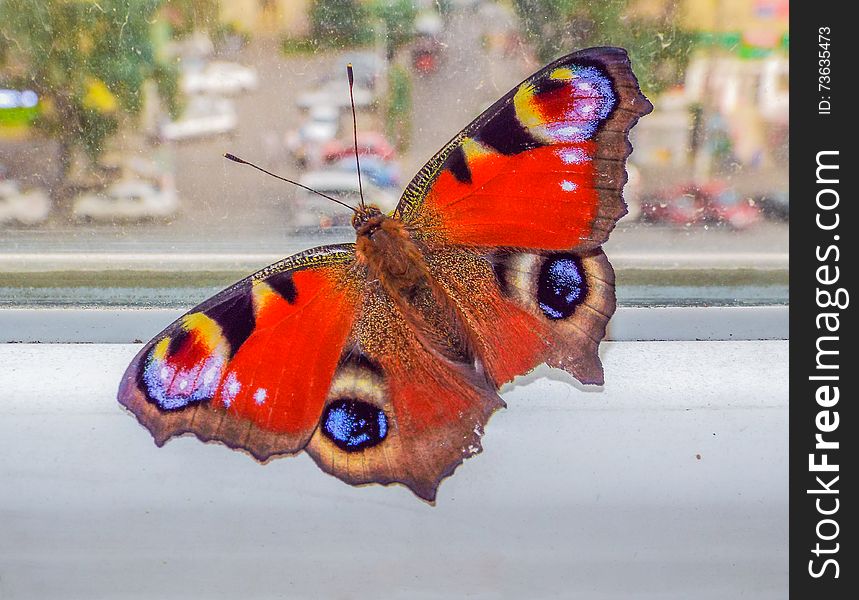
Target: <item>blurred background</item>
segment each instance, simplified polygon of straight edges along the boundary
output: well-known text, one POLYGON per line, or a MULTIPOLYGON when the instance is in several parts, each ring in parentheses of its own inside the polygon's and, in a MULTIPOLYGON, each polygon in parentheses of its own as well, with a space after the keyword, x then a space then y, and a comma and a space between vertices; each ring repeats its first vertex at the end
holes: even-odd
POLYGON ((556 57, 592 45, 616 45, 628 48, 643 90, 656 108, 635 127, 625 196, 630 208, 606 248, 618 271, 620 302, 644 304, 754 304, 787 302, 789 18, 788 0, 99 0, 3 0, 0 11, 0 305, 185 305, 203 298, 251 270, 309 246, 355 239, 345 209, 221 157, 227 151, 351 203, 357 191, 346 63, 355 65, 359 153, 370 200, 392 209, 409 179, 448 139, 522 79, 556 57))

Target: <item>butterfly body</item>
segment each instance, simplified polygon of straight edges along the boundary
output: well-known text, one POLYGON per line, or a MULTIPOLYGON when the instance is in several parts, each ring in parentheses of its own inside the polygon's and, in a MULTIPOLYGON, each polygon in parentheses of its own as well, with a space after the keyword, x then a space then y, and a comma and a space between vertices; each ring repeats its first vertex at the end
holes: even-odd
POLYGON ((152 433, 157 445, 185 432, 247 451, 259 460, 306 451, 322 469, 353 485, 403 483, 425 500, 434 501, 439 482, 468 457, 480 451, 483 428, 494 411, 505 406, 497 391, 504 383, 544 362, 565 370, 584 383, 603 383, 598 347, 615 307, 613 271, 600 246, 625 210, 622 199, 629 128, 652 107, 641 94, 622 49, 602 48, 582 51, 557 60, 516 87, 447 144, 412 180, 393 214, 362 204, 353 218, 356 243, 321 247, 289 257, 247 278, 195 308, 145 346, 130 365, 120 387, 119 398, 152 433))

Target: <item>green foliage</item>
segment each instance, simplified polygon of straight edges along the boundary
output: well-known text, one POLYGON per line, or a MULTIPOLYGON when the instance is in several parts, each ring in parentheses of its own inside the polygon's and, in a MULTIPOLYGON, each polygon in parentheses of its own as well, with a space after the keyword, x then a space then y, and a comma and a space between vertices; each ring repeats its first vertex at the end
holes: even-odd
POLYGON ((385 26, 388 56, 393 56, 397 50, 412 39, 414 31, 414 23, 417 12, 416 4, 411 0, 374 0, 370 6, 372 15, 383 22, 385 26))
POLYGON ((213 37, 217 35, 220 27, 219 20, 219 5, 218 0, 165 0, 162 15, 168 20, 176 37, 182 37, 191 33, 197 29, 208 30, 213 37))
POLYGON ((678 82, 694 43, 694 35, 677 27, 675 17, 676 2, 667 4, 663 13, 655 17, 640 17, 629 11, 630 0, 602 0, 598 2, 587 0, 514 0, 514 5, 521 20, 526 38, 534 46, 541 61, 546 62, 577 49, 603 45, 619 46, 627 49, 643 89, 649 92, 656 92, 678 82))
POLYGON ((398 150, 403 151, 409 147, 411 133, 412 85, 409 71, 399 65, 393 65, 389 71, 388 80, 389 87, 386 114, 386 132, 389 138, 394 140, 398 150))
POLYGON ((4 0, 0 5, 0 21, 3 25, 0 54, 7 77, 5 84, 31 88, 39 95, 41 112, 35 123, 38 129, 58 140, 63 154, 62 163, 67 170, 73 148, 82 148, 93 160, 102 152, 105 139, 116 131, 123 116, 137 114, 142 107, 144 81, 154 79, 170 105, 175 105, 177 71, 175 67, 166 63, 153 44, 150 29, 163 0, 101 0, 97 2, 78 0, 4 0))
POLYGON ((284 55, 314 54, 318 49, 319 45, 316 39, 311 37, 303 38, 298 37, 284 36, 281 40, 281 50, 284 55))
POLYGON ((312 36, 320 47, 335 47, 339 48, 352 46, 369 42, 372 38, 372 33, 368 25, 369 12, 363 3, 357 0, 313 0, 309 13, 311 25, 312 36))

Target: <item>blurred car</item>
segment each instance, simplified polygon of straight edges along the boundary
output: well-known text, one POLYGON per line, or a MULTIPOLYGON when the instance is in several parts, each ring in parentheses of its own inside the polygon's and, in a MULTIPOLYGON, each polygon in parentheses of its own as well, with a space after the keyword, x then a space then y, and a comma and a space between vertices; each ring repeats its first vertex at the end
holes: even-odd
POLYGON ((775 220, 785 221, 789 220, 789 193, 786 189, 767 193, 760 196, 756 199, 756 203, 760 208, 761 212, 768 218, 775 220))
POLYGON ((172 216, 178 211, 179 203, 174 186, 170 183, 160 186, 138 180, 125 180, 114 183, 102 192, 86 194, 77 197, 73 204, 73 215, 80 220, 107 221, 131 221, 153 219, 164 219, 172 216))
POLYGON ((313 108, 309 113, 308 118, 298 130, 288 133, 286 144, 287 150, 300 165, 318 166, 322 161, 324 145, 334 139, 339 132, 340 120, 340 109, 330 105, 321 105, 313 108))
MULTIPOLYGON (((361 157, 360 161, 361 171, 365 181, 369 181, 381 188, 399 189, 401 186, 401 181, 399 169, 396 163, 383 160, 376 156, 369 155, 361 157)), ((356 168, 356 164, 353 151, 350 156, 345 156, 331 163, 330 168, 338 171, 355 173, 356 168)))
POLYGON ((416 72, 423 75, 429 75, 437 70, 440 58, 442 46, 441 42, 436 37, 431 35, 419 34, 415 38, 412 44, 411 53, 412 65, 416 72))
MULTIPOLYGON (((350 107, 350 97, 348 83, 344 74, 343 78, 332 79, 322 82, 316 89, 299 94, 297 98, 296 103, 299 108, 306 109, 322 105, 341 107, 350 107)), ((353 91, 355 106, 359 108, 368 106, 374 101, 374 95, 371 90, 361 85, 356 81, 353 91)))
POLYGON ((207 64, 201 68, 193 68, 185 72, 182 77, 181 86, 184 92, 188 94, 215 94, 228 95, 258 89, 258 78, 257 73, 254 69, 235 63, 215 61, 207 64))
MULTIPOLYGON (((375 90, 378 82, 384 75, 386 68, 386 61, 375 52, 367 51, 352 51, 346 53, 341 60, 342 63, 351 63, 353 66, 354 82, 357 87, 369 90, 375 90)), ((342 82, 342 78, 336 80, 342 82)))
POLYGON ((761 221, 761 213, 750 199, 744 198, 737 192, 723 183, 714 182, 701 186, 687 184, 655 195, 643 201, 641 205, 641 221, 685 226, 701 224, 724 224, 737 229, 744 229, 761 221))
MULTIPOLYGON (((313 228, 328 229, 332 227, 347 226, 351 223, 351 212, 309 191, 299 188, 292 204, 292 224, 297 228, 313 228)), ((360 200, 358 178, 354 171, 350 172, 331 170, 308 171, 299 179, 299 183, 339 200, 351 206, 358 207, 360 200)), ((397 195, 381 189, 368 181, 363 181, 364 196, 366 204, 375 204, 384 212, 392 211, 396 206, 398 199, 397 195)))
POLYGON ((234 131, 237 126, 237 115, 233 102, 227 99, 207 96, 194 96, 191 100, 181 117, 175 121, 169 121, 162 124, 159 130, 159 137, 163 140, 172 141, 204 136, 221 134, 234 131))
POLYGON ((39 189, 33 189, 25 192, 21 190, 17 181, 10 179, 0 179, 0 224, 17 223, 24 225, 33 225, 46 221, 51 209, 51 202, 47 194, 39 189))
MULTIPOLYGON (((395 150, 391 143, 380 133, 371 131, 357 133, 357 143, 359 156, 375 156, 384 161, 392 161, 395 157, 395 150)), ((352 157, 354 163, 354 141, 337 140, 329 143, 323 149, 323 156, 326 161, 333 162, 347 156, 352 157)))

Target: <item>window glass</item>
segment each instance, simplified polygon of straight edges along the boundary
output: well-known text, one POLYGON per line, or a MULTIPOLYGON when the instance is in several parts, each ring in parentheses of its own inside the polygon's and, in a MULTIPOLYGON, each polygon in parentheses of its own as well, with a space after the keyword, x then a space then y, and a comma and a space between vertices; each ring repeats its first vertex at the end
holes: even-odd
POLYGON ((637 76, 656 109, 635 127, 625 196, 630 208, 605 248, 618 273, 620 302, 639 304, 754 304, 787 302, 788 140, 788 0, 505 0, 149 0, 3 0, 0 13, 0 304, 190 305, 253 270, 300 249, 354 239, 345 209, 249 168, 223 159, 225 151, 350 203, 357 190, 345 63, 354 63, 359 146, 368 193, 382 206, 393 207, 407 181, 449 138, 522 79, 555 57, 587 46, 618 45, 628 48, 637 76))

